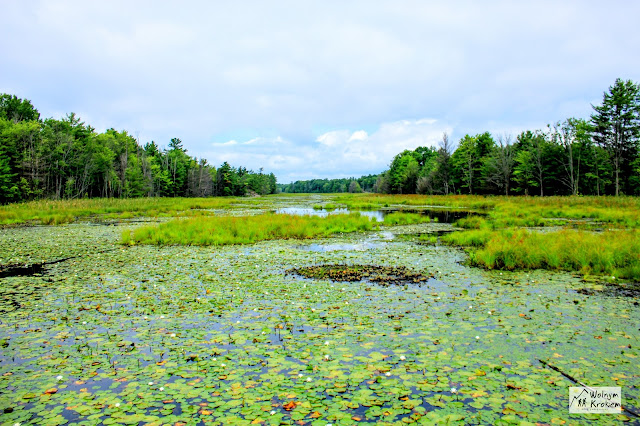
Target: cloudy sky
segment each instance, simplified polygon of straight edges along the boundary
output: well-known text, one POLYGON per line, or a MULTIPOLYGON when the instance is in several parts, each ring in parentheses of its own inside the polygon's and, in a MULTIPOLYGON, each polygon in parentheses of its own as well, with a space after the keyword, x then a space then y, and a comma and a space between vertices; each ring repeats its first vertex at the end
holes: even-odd
POLYGON ((73 111, 99 131, 111 128, 129 131, 143 143, 153 140, 166 147, 172 137, 180 137, 189 153, 217 165, 227 160, 231 165, 274 172, 282 184, 299 179, 359 176, 383 171, 397 152, 425 145, 436 146, 445 131, 455 142, 467 133, 514 134, 573 116, 586 118, 616 77, 640 81, 640 31, 637 24, 640 2, 630 1, 401 1, 134 1, 44 1, 0 0, 2 23, 0 27, 0 91, 31 100, 44 117, 60 118, 73 111))

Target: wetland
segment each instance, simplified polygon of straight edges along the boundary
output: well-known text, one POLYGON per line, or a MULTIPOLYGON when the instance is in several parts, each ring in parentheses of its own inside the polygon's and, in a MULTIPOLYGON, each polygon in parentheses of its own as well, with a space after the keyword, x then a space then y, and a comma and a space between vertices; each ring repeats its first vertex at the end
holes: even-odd
MULTIPOLYGON (((129 204, 113 211, 51 212, 64 220, 44 220, 12 206, 11 223, 0 231, 0 420, 3 425, 109 425, 282 424, 317 425, 388 424, 613 424, 636 421, 640 395, 640 314, 637 291, 639 210, 634 198, 612 207, 578 199, 536 201, 478 197, 348 196, 344 194, 213 199, 209 202, 181 200, 178 208, 165 199, 133 213, 129 204), (580 260, 521 264, 516 242, 556 233, 576 247, 580 239, 612 234, 616 239, 588 240, 588 245, 626 243, 631 249, 601 247, 599 251, 611 254, 603 261, 587 250, 575 254, 580 260), (626 411, 616 414, 568 414, 568 388, 575 385, 567 376, 591 386, 620 386, 626 411), (214 232, 232 229, 221 238, 214 232)), ((555 240, 534 241, 550 253, 555 240)))

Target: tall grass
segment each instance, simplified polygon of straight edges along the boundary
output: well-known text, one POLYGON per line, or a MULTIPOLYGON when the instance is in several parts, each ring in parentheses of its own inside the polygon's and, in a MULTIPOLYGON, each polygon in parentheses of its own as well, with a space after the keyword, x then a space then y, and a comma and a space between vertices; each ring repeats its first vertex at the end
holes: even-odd
POLYGON ((94 216, 100 216, 107 219, 120 219, 143 216, 150 217, 205 214, 205 210, 216 209, 227 209, 240 202, 246 203, 247 199, 239 198, 215 197, 211 198, 165 198, 101 199, 57 200, 44 200, 0 206, 0 224, 16 224, 30 222, 46 224, 59 224, 72 222, 94 216))
POLYGON ((417 213, 396 212, 385 215, 383 221, 384 225, 392 226, 395 225, 403 225, 423 223, 427 223, 431 222, 431 218, 429 216, 417 213))
POLYGON ((470 251, 470 263, 490 269, 542 269, 578 271, 584 274, 605 274, 623 278, 640 280, 640 230, 622 230, 597 233, 567 229, 554 232, 536 232, 524 229, 506 229, 495 231, 479 229, 449 234, 442 237, 442 241, 452 244, 477 247, 470 251))
POLYGON ((372 220, 357 213, 332 215, 325 217, 276 214, 269 213, 261 215, 236 217, 198 217, 174 220, 157 226, 145 226, 132 231, 124 231, 121 240, 122 244, 183 245, 213 246, 236 244, 249 244, 264 240, 283 239, 302 239, 332 235, 330 234, 372 230, 376 225, 372 220))

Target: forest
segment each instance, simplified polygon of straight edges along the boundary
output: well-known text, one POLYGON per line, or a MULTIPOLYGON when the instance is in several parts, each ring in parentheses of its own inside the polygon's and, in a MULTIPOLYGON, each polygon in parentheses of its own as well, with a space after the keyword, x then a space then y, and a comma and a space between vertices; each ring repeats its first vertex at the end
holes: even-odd
POLYGON ((276 192, 276 176, 272 173, 254 172, 242 167, 233 167, 225 162, 217 168, 205 160, 189 156, 180 138, 173 138, 165 150, 152 141, 142 146, 137 139, 127 132, 109 129, 99 134, 72 112, 60 120, 52 118, 41 119, 40 114, 30 101, 7 94, 0 94, 0 204, 46 198, 57 199, 71 199, 89 197, 131 197, 154 196, 176 197, 241 196, 253 193, 262 195, 276 192))
POLYGON ((617 79, 603 96, 602 105, 593 106, 594 113, 588 118, 569 118, 549 125, 544 129, 522 131, 519 135, 493 135, 488 132, 463 136, 456 145, 445 133, 437 148, 420 147, 397 154, 390 163, 389 169, 377 176, 368 176, 358 179, 344 179, 301 181, 281 186, 282 192, 341 192, 355 192, 366 191, 394 194, 407 194, 548 195, 640 195, 640 86, 630 80, 617 79))
POLYGON ((143 145, 128 132, 111 129, 99 134, 72 112, 60 120, 52 118, 42 120, 38 111, 30 102, 7 94, 0 95, 0 200, 2 204, 46 198, 57 199, 158 196, 178 197, 239 196, 250 194, 372 192, 394 194, 445 194, 511 195, 640 195, 640 86, 630 80, 617 79, 604 94, 601 105, 595 105, 589 118, 570 118, 550 124, 544 129, 526 130, 517 135, 493 135, 488 132, 464 136, 456 144, 444 133, 438 147, 421 147, 396 154, 385 172, 358 178, 316 179, 277 185, 274 173, 256 172, 224 163, 217 168, 203 159, 190 157, 180 138, 172 138, 167 148, 162 149, 153 141, 143 145))

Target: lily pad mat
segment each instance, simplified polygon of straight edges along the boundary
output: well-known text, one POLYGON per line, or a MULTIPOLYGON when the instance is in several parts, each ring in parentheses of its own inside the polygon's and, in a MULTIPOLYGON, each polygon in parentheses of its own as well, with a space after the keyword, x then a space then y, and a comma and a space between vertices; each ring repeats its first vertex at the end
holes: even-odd
MULTIPOLYGON (((10 253, 3 244, 1 257, 49 260, 77 253, 77 258, 47 267, 42 275, 3 278, 0 282, 3 314, 0 326, 0 411, 2 424, 258 424, 411 424, 456 423, 465 424, 604 424, 624 419, 615 415, 568 415, 568 379, 538 362, 540 358, 592 386, 622 386, 624 404, 640 400, 638 354, 640 315, 634 299, 582 294, 576 291, 585 285, 572 275, 539 271, 527 273, 490 272, 464 266, 465 253, 450 247, 420 245, 376 232, 309 241, 314 244, 357 244, 378 239, 387 243, 362 251, 307 251, 293 241, 272 241, 249 246, 210 247, 119 247, 116 243, 122 228, 76 224, 63 227, 34 227, 3 230, 2 239, 20 238, 10 253), (403 267, 435 277, 423 284, 384 287, 368 282, 335 283, 328 280, 308 280, 284 274, 290 268, 322 264, 365 264, 403 267), (78 241, 88 241, 88 249, 78 250, 78 241)), ((402 232, 423 232, 427 225, 397 228, 402 232)))

